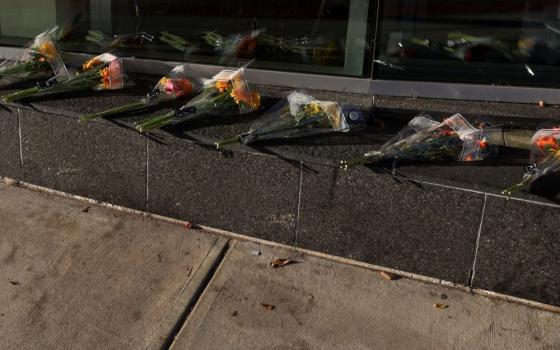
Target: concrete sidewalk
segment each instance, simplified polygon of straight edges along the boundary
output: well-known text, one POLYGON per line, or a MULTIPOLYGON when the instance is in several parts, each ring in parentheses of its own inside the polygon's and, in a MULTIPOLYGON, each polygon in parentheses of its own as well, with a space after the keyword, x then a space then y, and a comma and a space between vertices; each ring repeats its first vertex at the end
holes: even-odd
POLYGON ((391 279, 380 274, 377 267, 354 264, 308 252, 219 233, 189 229, 184 223, 161 220, 23 188, 0 184, 0 345, 8 349, 346 349, 560 349, 560 314, 553 308, 487 295, 411 277, 391 279), (293 262, 283 267, 271 268, 271 261, 287 258, 293 262))

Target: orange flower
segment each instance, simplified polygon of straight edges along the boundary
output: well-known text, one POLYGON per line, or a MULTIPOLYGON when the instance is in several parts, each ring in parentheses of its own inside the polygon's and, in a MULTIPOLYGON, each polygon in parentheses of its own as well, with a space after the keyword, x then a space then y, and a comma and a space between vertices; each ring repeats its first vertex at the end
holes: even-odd
POLYGON ((46 41, 39 46, 39 52, 48 59, 52 59, 57 53, 57 51, 54 45, 51 41, 46 41))
POLYGON ((549 136, 541 136, 536 142, 537 147, 541 150, 544 151, 554 151, 558 150, 559 145, 555 137, 549 136))
POLYGON ((109 67, 102 69, 100 73, 102 77, 102 84, 105 89, 109 89, 111 85, 111 80, 109 67))
POLYGON ((478 140, 479 146, 482 149, 486 149, 489 145, 489 143, 484 139, 479 141, 478 140))
POLYGON ((222 80, 218 80, 216 83, 216 88, 222 93, 229 89, 230 85, 229 81, 222 80))
POLYGON ((92 69, 95 67, 104 63, 103 61, 96 59, 98 58, 94 58, 89 60, 83 64, 82 69, 83 71, 87 71, 92 69))
POLYGON ((231 97, 233 97, 237 104, 243 103, 249 106, 254 110, 259 109, 261 101, 260 95, 256 92, 251 92, 250 90, 243 87, 233 89, 231 93, 231 97))
POLYGON ((451 137, 455 135, 455 132, 452 130, 441 130, 441 136, 446 136, 451 137))

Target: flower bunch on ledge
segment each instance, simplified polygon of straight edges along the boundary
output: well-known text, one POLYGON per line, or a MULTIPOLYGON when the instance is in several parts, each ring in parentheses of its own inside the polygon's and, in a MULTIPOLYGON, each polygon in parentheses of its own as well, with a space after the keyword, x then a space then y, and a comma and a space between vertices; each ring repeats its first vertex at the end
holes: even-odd
POLYGON ((170 102, 190 96, 192 93, 200 90, 202 85, 200 78, 192 76, 188 74, 186 65, 181 65, 174 68, 168 75, 161 78, 152 91, 139 101, 134 103, 110 109, 100 112, 81 116, 80 121, 91 121, 103 117, 107 117, 128 112, 137 111, 161 104, 170 102))
POLYGON ((55 28, 40 34, 34 39, 32 43, 25 47, 20 55, 14 58, 3 61, 0 65, 0 86, 4 86, 29 80, 38 80, 47 79, 56 76, 62 77, 68 75, 67 69, 56 46, 54 37, 59 28, 55 28))
POLYGON ((260 118, 254 122, 249 131, 241 135, 228 139, 221 140, 216 143, 218 149, 222 148, 228 145, 241 143, 246 144, 258 141, 276 139, 281 139, 299 137, 323 134, 335 132, 348 132, 350 128, 348 120, 342 108, 338 103, 330 101, 320 101, 309 95, 299 92, 292 92, 288 97, 282 100, 269 111, 260 118))
POLYGON ((520 183, 503 191, 504 194, 509 196, 517 192, 527 185, 532 183, 541 177, 547 175, 560 171, 560 128, 554 128, 552 129, 542 129, 537 132, 531 140, 531 161, 532 165, 528 167, 523 179, 520 183))
POLYGON ((420 115, 411 120, 406 127, 391 140, 380 148, 355 158, 341 162, 341 166, 344 170, 357 165, 376 163, 380 161, 398 159, 410 161, 452 161, 469 162, 483 160, 495 154, 496 148, 487 141, 491 133, 500 133, 501 129, 482 127, 478 129, 474 127, 460 114, 456 114, 440 122, 435 121, 426 115, 420 115))
POLYGON ((245 68, 234 71, 228 70, 224 70, 205 83, 201 93, 195 97, 180 109, 161 116, 150 119, 138 124, 135 128, 140 132, 149 132, 170 125, 176 125, 190 120, 216 116, 224 116, 246 114, 257 111, 261 106, 261 97, 257 90, 248 83, 245 77, 245 68))
POLYGON ((112 90, 123 89, 125 82, 125 76, 123 66, 121 59, 111 54, 106 53, 95 57, 85 62, 82 67, 80 73, 75 74, 68 76, 58 76, 43 84, 39 84, 35 87, 29 89, 23 90, 7 95, 1 99, 5 102, 13 102, 18 101, 32 97, 49 95, 86 90, 112 90))

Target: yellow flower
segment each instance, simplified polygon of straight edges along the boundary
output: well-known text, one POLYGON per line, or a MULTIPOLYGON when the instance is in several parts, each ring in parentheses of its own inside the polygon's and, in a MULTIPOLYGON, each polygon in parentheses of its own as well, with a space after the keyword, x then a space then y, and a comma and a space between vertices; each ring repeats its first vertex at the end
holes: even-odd
POLYGON ((315 102, 312 102, 305 107, 306 112, 312 115, 314 115, 318 114, 322 112, 322 109, 320 105, 315 102))

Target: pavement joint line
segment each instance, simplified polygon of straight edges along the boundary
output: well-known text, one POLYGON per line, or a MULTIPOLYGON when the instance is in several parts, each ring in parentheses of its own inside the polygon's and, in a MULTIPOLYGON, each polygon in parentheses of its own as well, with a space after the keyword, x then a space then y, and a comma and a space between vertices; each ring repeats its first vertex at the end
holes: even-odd
MULTIPOLYGON (((169 350, 172 346, 178 336, 201 298, 210 285, 217 271, 223 263, 227 254, 230 249, 230 241, 228 240, 220 251, 217 257, 210 267, 210 268, 201 281, 197 283, 196 291, 195 292, 185 307, 183 312, 177 321, 161 348, 163 350, 169 350)), ((205 259, 205 261, 209 257, 213 249, 210 249, 205 259)), ((219 239, 217 239, 213 248, 219 243, 219 239)), ((186 290, 187 286, 181 291, 181 295, 186 290)))
POLYGON ((471 270, 471 273, 469 278, 468 285, 471 288, 473 288, 474 281, 476 273, 476 266, 480 244, 483 228, 484 224, 487 205, 488 197, 486 194, 484 197, 484 201, 481 215, 480 222, 478 230, 476 243, 475 248, 475 253, 471 270))
MULTIPOLYGON (((560 314, 560 307, 546 304, 482 289, 474 289, 467 286, 440 279, 417 274, 367 263, 301 248, 244 235, 202 225, 196 225, 196 227, 206 232, 220 236, 241 241, 254 243, 273 248, 277 248, 293 252, 307 255, 347 265, 372 271, 386 272, 416 281, 433 285, 438 285, 464 291, 475 295, 479 295, 506 301, 541 310, 560 314)), ((64 198, 72 199, 142 217, 145 217, 169 223, 183 226, 189 222, 160 215, 141 211, 133 209, 59 191, 35 185, 5 177, 0 177, 0 181, 18 187, 34 191, 53 195, 64 198)))
POLYGON ((549 203, 541 202, 534 200, 525 199, 516 197, 511 197, 480 191, 453 186, 434 183, 425 181, 415 180, 419 183, 437 187, 473 193, 487 196, 491 197, 504 199, 513 201, 517 201, 531 204, 536 205, 549 207, 559 209, 560 205, 549 203))
POLYGON ((20 163, 21 171, 21 175, 23 178, 24 168, 24 164, 22 138, 21 116, 21 113, 19 108, 17 108, 18 129, 19 147, 20 163))
MULTIPOLYGON (((198 302, 194 305, 188 318, 186 319, 181 328, 177 333, 170 346, 167 350, 173 350, 175 343, 180 337, 184 335, 183 333, 192 322, 196 322, 195 327, 196 325, 197 332, 200 328, 216 298, 221 295, 223 286, 229 279, 234 270, 237 268, 239 260, 231 255, 236 251, 233 249, 235 246, 235 241, 231 241, 229 242, 228 250, 224 252, 221 262, 214 271, 214 273, 209 283, 216 287, 219 291, 212 296, 212 292, 206 287, 201 294, 199 300, 203 300, 203 303, 198 302), (223 269, 227 269, 226 276, 220 280, 220 276, 219 272, 223 269), (197 313, 198 309, 206 306, 206 310, 202 310, 202 315, 197 313), (200 320, 198 320, 192 318, 198 315, 200 320), (223 263, 227 258, 228 264, 223 263)), ((188 349, 190 349, 190 343, 193 339, 190 339, 188 349)))
POLYGON ((298 246, 298 234, 300 222, 301 208, 303 189, 304 166, 304 162, 302 160, 300 163, 300 176, 298 190, 298 199, 297 206, 296 217, 294 225, 294 234, 293 241, 295 246, 298 246))
POLYGON ((149 157, 149 142, 150 142, 149 138, 145 138, 146 144, 146 169, 145 173, 146 177, 146 190, 145 207, 145 211, 148 212, 149 206, 149 177, 150 171, 149 173, 150 168, 149 157))
POLYGON ((473 263, 471 268, 471 272, 469 275, 469 280, 467 284, 470 288, 473 288, 474 278, 476 274, 476 262, 478 258, 478 252, 480 248, 480 239, 482 236, 482 230, 484 226, 484 221, 486 214, 486 205, 488 202, 488 195, 484 195, 484 202, 482 206, 482 212, 480 215, 480 223, 478 227, 478 231, 476 237, 476 242, 474 250, 474 254, 473 263))

